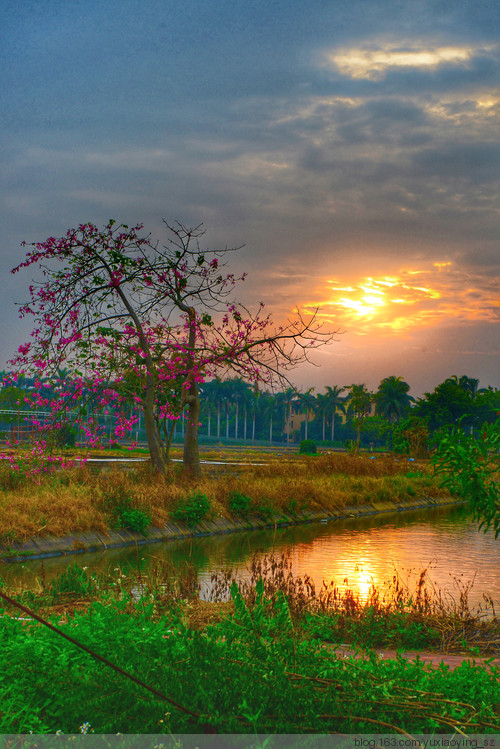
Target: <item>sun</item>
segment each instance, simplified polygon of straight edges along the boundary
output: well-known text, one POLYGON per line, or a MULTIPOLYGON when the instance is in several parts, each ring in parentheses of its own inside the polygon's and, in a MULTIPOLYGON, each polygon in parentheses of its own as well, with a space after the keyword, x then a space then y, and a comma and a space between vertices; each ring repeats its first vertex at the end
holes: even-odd
POLYGON ((387 333, 404 334, 416 325, 424 326, 432 323, 442 306, 443 282, 448 278, 451 262, 436 262, 430 271, 405 269, 392 276, 368 277, 351 281, 347 286, 334 279, 327 281, 329 289, 327 301, 316 305, 327 318, 342 320, 361 336, 376 330, 387 333))
POLYGON ((336 303, 345 309, 351 310, 354 315, 360 318, 371 318, 383 307, 387 305, 386 295, 387 291, 380 289, 370 276, 365 282, 356 288, 350 287, 343 287, 337 288, 333 287, 332 291, 346 291, 351 292, 348 296, 344 296, 339 298, 336 303))

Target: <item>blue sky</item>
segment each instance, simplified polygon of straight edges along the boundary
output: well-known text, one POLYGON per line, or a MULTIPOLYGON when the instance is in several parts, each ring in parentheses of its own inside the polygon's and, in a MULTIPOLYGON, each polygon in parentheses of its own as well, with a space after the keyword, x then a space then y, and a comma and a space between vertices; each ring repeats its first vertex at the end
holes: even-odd
POLYGON ((320 305, 326 324, 344 331, 335 345, 315 356, 319 367, 298 370, 294 379, 302 387, 364 382, 374 389, 385 375, 403 375, 417 396, 453 373, 479 377, 482 385, 500 386, 499 300, 500 52, 500 7, 497 2, 332 0, 253 2, 126 0, 25 0, 21 3, 5 0, 0 10, 1 91, 0 140, 2 150, 0 262, 4 284, 4 320, 0 340, 0 357, 4 362, 30 334, 26 324, 18 320, 14 301, 24 301, 31 277, 7 274, 22 258, 21 240, 40 241, 87 220, 103 225, 110 217, 131 224, 139 221, 162 239, 162 218, 206 226, 209 246, 246 246, 231 260, 234 271, 249 271, 240 298, 249 305, 264 300, 279 321, 297 305, 308 310, 320 305))

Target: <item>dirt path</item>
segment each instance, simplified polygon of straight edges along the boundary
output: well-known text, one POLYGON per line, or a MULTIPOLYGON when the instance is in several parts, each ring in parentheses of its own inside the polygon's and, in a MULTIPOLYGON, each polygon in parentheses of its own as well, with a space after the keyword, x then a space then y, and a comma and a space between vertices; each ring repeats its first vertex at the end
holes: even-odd
MULTIPOLYGON (((399 655, 406 660, 413 661, 417 660, 434 668, 438 667, 442 664, 452 669, 459 666, 464 662, 469 662, 474 665, 489 668, 495 667, 500 669, 500 657, 493 657, 473 655, 460 655, 430 652, 408 651, 385 649, 375 649, 375 651, 378 657, 383 660, 394 659, 399 655)), ((335 650, 338 656, 347 658, 351 656, 360 657, 368 657, 368 655, 361 650, 352 649, 347 646, 328 646, 335 650)))

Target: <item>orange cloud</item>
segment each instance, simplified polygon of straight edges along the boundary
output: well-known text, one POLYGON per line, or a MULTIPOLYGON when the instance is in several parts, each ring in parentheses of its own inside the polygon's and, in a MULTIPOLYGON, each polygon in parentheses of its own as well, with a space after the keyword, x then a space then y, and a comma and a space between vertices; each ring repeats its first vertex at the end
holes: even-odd
POLYGON ((390 276, 341 279, 330 279, 321 292, 323 298, 316 302, 307 303, 306 308, 320 307, 323 318, 338 322, 360 335, 376 332, 390 334, 403 334, 417 328, 436 326, 444 322, 498 322, 500 318, 500 299, 496 284, 486 276, 474 275, 454 266, 451 262, 436 262, 427 268, 415 269, 403 269, 390 276))

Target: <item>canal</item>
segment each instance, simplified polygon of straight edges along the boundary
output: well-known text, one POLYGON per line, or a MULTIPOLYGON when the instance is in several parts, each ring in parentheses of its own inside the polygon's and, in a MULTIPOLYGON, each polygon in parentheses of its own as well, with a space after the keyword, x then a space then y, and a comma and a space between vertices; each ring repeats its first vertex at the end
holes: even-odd
POLYGON ((396 573, 412 590, 422 570, 426 569, 429 587, 439 590, 452 602, 459 602, 461 591, 467 590, 471 607, 484 607, 486 597, 490 596, 500 610, 500 561, 498 553, 500 540, 495 540, 492 532, 482 533, 470 520, 465 506, 454 506, 303 525, 264 531, 241 532, 102 552, 68 556, 0 566, 0 577, 8 584, 36 585, 36 579, 49 580, 75 562, 92 570, 109 571, 118 567, 144 568, 161 560, 180 568, 187 560, 196 568, 203 594, 208 594, 212 572, 230 567, 243 577, 247 575, 248 565, 255 554, 288 554, 294 574, 311 576, 318 590, 324 581, 328 584, 332 579, 341 590, 349 588, 365 599, 373 583, 379 589, 384 589, 396 573))

